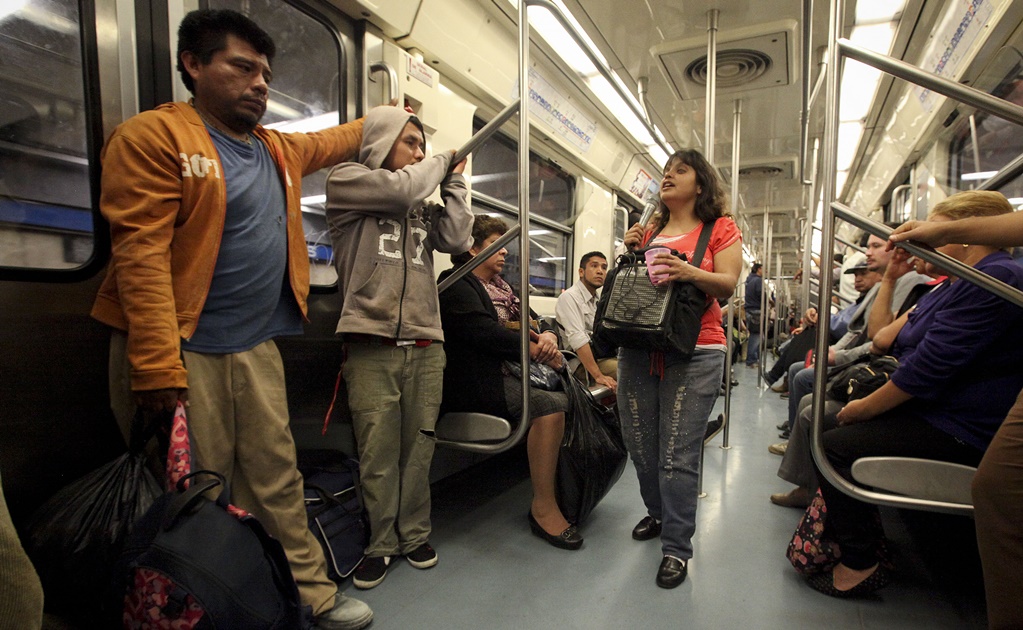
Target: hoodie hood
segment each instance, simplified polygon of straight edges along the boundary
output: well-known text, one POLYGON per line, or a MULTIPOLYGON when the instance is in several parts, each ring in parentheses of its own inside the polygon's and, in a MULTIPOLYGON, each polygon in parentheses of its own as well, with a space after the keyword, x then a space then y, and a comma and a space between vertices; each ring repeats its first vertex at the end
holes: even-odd
POLYGON ((382 106, 371 109, 365 119, 363 130, 363 138, 359 156, 359 162, 371 169, 381 168, 391 149, 408 122, 412 122, 423 132, 423 127, 418 118, 402 108, 394 106, 382 106))

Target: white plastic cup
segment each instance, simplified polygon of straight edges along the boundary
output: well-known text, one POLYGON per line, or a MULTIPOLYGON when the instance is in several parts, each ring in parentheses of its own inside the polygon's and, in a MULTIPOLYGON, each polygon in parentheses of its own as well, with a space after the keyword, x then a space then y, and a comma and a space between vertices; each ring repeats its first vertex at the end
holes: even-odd
POLYGON ((670 255, 671 249, 664 247, 653 247, 645 251, 645 258, 649 277, 652 283, 656 284, 662 281, 665 277, 658 272, 668 270, 668 265, 660 264, 653 264, 653 259, 660 254, 670 255))

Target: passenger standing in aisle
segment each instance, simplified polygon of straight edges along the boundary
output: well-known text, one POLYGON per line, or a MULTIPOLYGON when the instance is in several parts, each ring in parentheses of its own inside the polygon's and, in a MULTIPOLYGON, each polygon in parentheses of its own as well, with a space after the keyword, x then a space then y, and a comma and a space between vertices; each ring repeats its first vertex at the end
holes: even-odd
MULTIPOLYGON (((995 630, 1017 630, 1023 627, 1023 598, 1019 597, 1023 580, 1023 393, 1021 393, 986 450, 973 481, 974 515, 984 578, 989 627, 995 630)), ((891 235, 889 247, 907 239, 936 247, 956 243, 984 244, 995 247, 1023 246, 1023 213, 1013 212, 999 216, 967 218, 956 221, 911 221, 897 228, 891 235)), ((984 196, 998 193, 983 192, 984 196)))
POLYGON ((275 46, 268 33, 238 12, 202 10, 185 15, 178 32, 178 71, 194 98, 188 103, 169 103, 131 118, 116 129, 103 150, 100 210, 111 226, 112 258, 91 315, 114 328, 111 343, 111 401, 125 434, 136 404, 152 417, 171 412, 187 395, 193 454, 198 466, 224 475, 231 487, 234 504, 252 513, 284 547, 304 605, 311 606, 318 628, 351 630, 369 625, 373 614, 364 603, 344 596, 327 576, 323 551, 309 530, 288 413, 283 366, 273 337, 301 333, 309 287, 309 265, 300 207, 302 176, 354 156, 361 138, 362 120, 310 134, 284 134, 258 126, 266 108, 275 46))
POLYGON ((432 252, 463 253, 472 246, 473 215, 467 203, 467 186, 462 174, 466 162, 452 163, 453 151, 425 159, 425 136, 420 119, 399 107, 379 107, 368 114, 358 161, 340 165, 329 174, 327 185, 327 218, 333 246, 342 303, 337 332, 343 335, 345 356, 342 366, 359 454, 363 495, 370 522, 370 541, 365 558, 355 570, 353 581, 357 588, 370 589, 383 581, 392 558, 402 554, 414 568, 427 569, 437 564, 437 554, 428 542, 431 531, 429 472, 436 440, 434 430, 442 398, 445 351, 432 252), (444 205, 423 202, 440 185, 444 205))
POLYGON ((625 235, 625 245, 631 249, 647 244, 675 249, 691 260, 701 231, 716 219, 702 263, 696 268, 675 255, 660 254, 653 261, 669 267, 662 282, 690 282, 708 295, 695 352, 689 360, 674 352, 660 352, 639 348, 622 348, 619 353, 618 402, 624 437, 637 471, 642 498, 648 513, 633 530, 633 539, 646 540, 661 536, 663 558, 656 575, 656 583, 663 588, 673 588, 684 582, 693 552, 691 539, 695 531, 700 451, 711 410, 719 392, 726 348, 725 334, 721 326, 721 311, 716 298, 727 298, 733 293, 742 264, 741 235, 733 220, 725 214, 725 195, 714 168, 695 149, 675 152, 665 165, 660 194, 661 206, 650 227, 635 225, 625 235))
POLYGON ((565 345, 579 357, 580 365, 575 372, 576 378, 585 382, 589 379, 598 384, 616 391, 617 359, 612 356, 604 356, 592 339, 593 324, 596 311, 596 291, 603 286, 607 271, 607 260, 603 253, 595 251, 582 255, 578 271, 579 279, 573 286, 558 297, 556 305, 556 315, 559 325, 565 331, 565 345))
POLYGON ((761 263, 753 263, 745 284, 745 303, 744 301, 747 328, 750 333, 747 342, 746 366, 751 368, 758 366, 760 348, 762 295, 763 288, 762 269, 761 263))

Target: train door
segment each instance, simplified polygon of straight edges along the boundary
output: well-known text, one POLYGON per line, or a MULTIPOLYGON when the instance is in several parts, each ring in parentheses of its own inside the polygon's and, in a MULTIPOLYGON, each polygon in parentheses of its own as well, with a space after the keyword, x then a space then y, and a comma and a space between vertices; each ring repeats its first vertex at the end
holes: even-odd
MULTIPOLYGON (((259 0, 211 0, 207 2, 136 2, 132 0, 19 0, 0 9, 0 263, 0 442, 0 470, 13 517, 18 523, 56 489, 112 457, 124 447, 111 414, 107 389, 107 330, 88 316, 108 258, 107 227, 98 212, 99 154, 104 138, 122 121, 165 100, 188 98, 174 70, 175 31, 182 16, 195 7, 230 8, 246 13, 273 35, 279 50, 265 125, 293 131, 309 131, 354 118, 360 111, 356 65, 358 25, 329 6, 259 0)), ((338 307, 322 205, 326 171, 309 175, 303 182, 303 212, 314 286, 306 335, 281 342, 289 389, 289 402, 299 434, 320 426, 332 392, 341 349, 333 334, 338 307)), ((330 437, 344 441, 343 430, 330 437)))

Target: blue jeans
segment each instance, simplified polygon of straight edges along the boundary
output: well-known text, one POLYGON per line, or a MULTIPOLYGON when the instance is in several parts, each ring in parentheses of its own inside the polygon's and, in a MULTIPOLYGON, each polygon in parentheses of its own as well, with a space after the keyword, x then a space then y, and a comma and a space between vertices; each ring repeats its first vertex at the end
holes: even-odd
POLYGON ((624 439, 637 471, 641 495, 649 515, 662 522, 662 553, 686 560, 693 556, 691 538, 695 532, 700 454, 709 416, 719 392, 725 353, 716 350, 698 351, 687 361, 672 353, 665 353, 663 378, 651 373, 651 361, 648 351, 622 348, 619 354, 618 402, 624 439))
POLYGON ((760 311, 747 311, 746 320, 747 327, 750 332, 747 343, 746 365, 751 366, 759 361, 760 343, 760 311))

